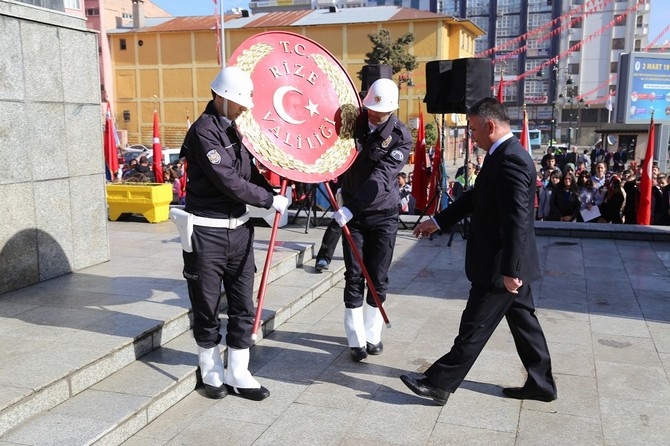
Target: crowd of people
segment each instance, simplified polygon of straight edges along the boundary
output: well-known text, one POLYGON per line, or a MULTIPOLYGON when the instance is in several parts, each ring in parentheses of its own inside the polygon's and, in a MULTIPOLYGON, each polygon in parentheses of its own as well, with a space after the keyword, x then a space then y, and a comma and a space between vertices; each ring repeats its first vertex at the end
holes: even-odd
MULTIPOLYGON (((628 162, 626 150, 620 146, 615 153, 605 150, 599 142, 590 152, 586 150, 578 155, 575 147, 571 153, 556 155, 553 147, 548 147, 546 153, 540 161, 537 182, 537 196, 536 219, 547 221, 567 221, 620 224, 637 224, 637 212, 640 195, 641 163, 628 162)), ((665 173, 661 173, 658 166, 655 162, 652 169, 651 225, 670 225, 670 187, 665 173)))
MULTIPOLYGON (((637 224, 637 213, 642 162, 638 163, 629 160, 625 147, 620 147, 614 152, 604 149, 599 142, 591 150, 585 149, 581 153, 575 145, 569 153, 555 153, 555 147, 548 147, 546 152, 539 161, 537 168, 536 220, 553 221, 628 224, 637 224)), ((658 165, 654 162, 652 172, 651 225, 670 225, 670 187, 667 174, 660 172, 658 165)), ((458 168, 454 178, 446 178, 446 196, 452 201, 458 198, 463 191, 473 187, 483 161, 483 157, 476 148, 473 160, 458 168)), ((398 181, 402 186, 401 197, 407 197, 411 192, 413 178, 409 175, 404 182, 398 181)), ((420 213, 422 209, 409 212, 407 207, 403 206, 401 213, 420 213)), ((444 202, 442 209, 449 203, 444 202)))
MULTIPOLYGON (((126 182, 149 183, 156 183, 156 176, 151 165, 146 155, 142 155, 131 159, 121 168, 120 181, 126 182)), ((186 185, 185 168, 181 159, 173 163, 164 164, 162 168, 163 172, 163 181, 172 185, 173 198, 170 204, 179 205, 185 205, 186 185)))

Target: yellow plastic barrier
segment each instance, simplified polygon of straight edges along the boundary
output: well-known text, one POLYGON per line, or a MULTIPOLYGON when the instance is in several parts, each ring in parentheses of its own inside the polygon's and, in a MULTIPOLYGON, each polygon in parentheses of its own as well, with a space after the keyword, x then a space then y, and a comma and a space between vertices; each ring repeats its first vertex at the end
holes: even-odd
POLYGON ((151 223, 167 221, 169 218, 169 206, 173 196, 171 184, 147 183, 125 183, 121 184, 106 184, 106 190, 109 218, 112 222, 117 220, 124 214, 130 213, 141 214, 151 223))

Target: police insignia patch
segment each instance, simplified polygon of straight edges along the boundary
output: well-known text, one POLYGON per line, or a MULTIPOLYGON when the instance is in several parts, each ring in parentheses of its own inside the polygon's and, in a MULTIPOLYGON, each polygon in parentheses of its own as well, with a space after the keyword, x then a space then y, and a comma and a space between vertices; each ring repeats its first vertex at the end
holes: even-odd
POLYGON ((211 149, 213 150, 208 151, 206 155, 209 160, 211 164, 220 164, 221 160, 221 156, 215 149, 211 149))
POLYGON ((389 135, 382 143, 381 145, 383 148, 387 148, 391 142, 392 140, 392 136, 389 135))
POLYGON ((397 150, 393 150, 391 153, 391 157, 398 161, 403 161, 404 157, 401 151, 397 150))

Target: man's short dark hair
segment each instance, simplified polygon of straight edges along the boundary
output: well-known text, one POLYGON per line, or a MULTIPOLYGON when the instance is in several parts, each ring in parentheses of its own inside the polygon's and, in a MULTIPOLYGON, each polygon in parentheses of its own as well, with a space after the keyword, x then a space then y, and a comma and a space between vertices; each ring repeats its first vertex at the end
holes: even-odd
POLYGON ((407 174, 404 172, 400 172, 398 175, 398 177, 400 177, 404 179, 405 181, 407 177, 407 174))
POLYGON ((475 102, 468 111, 468 117, 473 115, 478 116, 487 120, 492 120, 505 123, 510 125, 510 119, 504 107, 496 98, 490 97, 485 97, 475 102))
POLYGON ((139 159, 139 164, 148 164, 148 158, 144 155, 142 155, 139 159))

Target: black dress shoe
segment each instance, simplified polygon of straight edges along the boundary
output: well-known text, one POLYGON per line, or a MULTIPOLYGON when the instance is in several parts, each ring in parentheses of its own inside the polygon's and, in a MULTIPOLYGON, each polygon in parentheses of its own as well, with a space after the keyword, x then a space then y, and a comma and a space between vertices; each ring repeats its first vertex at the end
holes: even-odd
POLYGON ((366 343, 366 350, 368 354, 373 355, 378 355, 382 353, 383 351, 383 344, 380 340, 380 342, 376 344, 366 343))
POLYGON ((204 387, 206 393, 209 398, 214 399, 219 399, 223 398, 228 395, 225 384, 220 385, 219 387, 202 383, 204 387))
POLYGON ((450 395, 450 392, 439 388, 430 382, 426 377, 418 379, 413 378, 406 375, 401 375, 400 378, 405 385, 417 395, 431 398, 439 405, 445 405, 450 395))
POLYGON ((545 402, 550 402, 557 399, 557 395, 554 393, 549 393, 540 390, 527 387, 519 387, 503 388, 502 393, 511 398, 518 399, 522 399, 535 400, 545 402))
POLYGON ((367 353, 366 348, 362 347, 353 347, 351 348, 350 349, 350 354, 353 361, 358 362, 359 362, 364 359, 367 358, 367 353))
POLYGON ((268 389, 262 386, 259 388, 239 388, 227 385, 226 386, 229 393, 242 397, 249 400, 260 401, 270 396, 270 393, 268 389))

